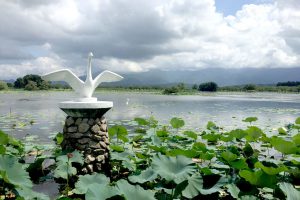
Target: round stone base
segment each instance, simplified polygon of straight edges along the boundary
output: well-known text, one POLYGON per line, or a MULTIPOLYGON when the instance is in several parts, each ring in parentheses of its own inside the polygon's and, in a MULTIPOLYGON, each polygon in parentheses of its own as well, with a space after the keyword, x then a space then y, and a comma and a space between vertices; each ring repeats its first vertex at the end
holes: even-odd
POLYGON ((74 117, 68 116, 65 121, 65 124, 63 132, 64 139, 61 145, 63 150, 78 150, 83 153, 84 157, 84 165, 78 169, 78 174, 90 174, 94 172, 109 172, 109 141, 107 123, 105 117, 91 117, 87 118, 79 117, 74 117))
POLYGON ((69 116, 74 117, 79 117, 96 118, 99 116, 103 116, 107 111, 113 107, 113 102, 109 101, 94 101, 90 100, 88 101, 67 101, 59 103, 59 107, 69 116))

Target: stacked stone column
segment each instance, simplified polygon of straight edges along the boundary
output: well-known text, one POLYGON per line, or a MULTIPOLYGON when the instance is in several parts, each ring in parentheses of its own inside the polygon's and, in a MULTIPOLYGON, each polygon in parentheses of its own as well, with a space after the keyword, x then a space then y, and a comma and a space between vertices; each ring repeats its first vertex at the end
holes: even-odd
POLYGON ((82 152, 84 156, 84 165, 78 169, 79 174, 90 174, 94 172, 108 171, 109 151, 109 143, 107 123, 105 117, 87 117, 89 118, 81 117, 72 117, 68 116, 65 121, 65 125, 63 131, 64 140, 61 145, 63 150, 78 150, 82 152))

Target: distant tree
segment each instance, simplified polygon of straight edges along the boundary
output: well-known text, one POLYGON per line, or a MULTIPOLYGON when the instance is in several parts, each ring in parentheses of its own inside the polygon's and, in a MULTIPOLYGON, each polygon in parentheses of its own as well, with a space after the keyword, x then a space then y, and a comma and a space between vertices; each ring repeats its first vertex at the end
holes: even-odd
POLYGON ((10 89, 11 88, 14 86, 13 83, 7 83, 7 85, 10 89))
POLYGON ((198 85, 196 84, 195 83, 192 87, 193 90, 197 90, 198 89, 198 85))
POLYGON ((29 80, 27 85, 26 85, 24 89, 27 90, 31 91, 40 89, 37 87, 37 83, 33 81, 29 80))
POLYGON ((7 90, 8 88, 8 86, 6 82, 2 81, 0 81, 0 90, 7 90))
POLYGON ((286 82, 278 82, 276 86, 300 86, 300 81, 288 81, 286 82))
POLYGON ((45 90, 50 88, 51 87, 49 82, 44 82, 46 81, 42 80, 41 76, 33 74, 28 74, 30 75, 25 75, 23 78, 19 77, 14 83, 14 87, 17 88, 23 88, 27 90, 34 90, 38 89, 45 90))
POLYGON ((206 91, 213 92, 217 91, 218 85, 214 82, 207 82, 205 83, 201 83, 198 88, 199 91, 206 91))
POLYGON ((40 90, 48 90, 50 87, 50 83, 46 81, 42 81, 39 87, 40 90))
POLYGON ((29 82, 30 81, 36 82, 38 88, 39 86, 40 88, 40 84, 41 85, 43 81, 41 77, 38 75, 30 74, 25 76, 24 75, 23 80, 25 87, 29 82))
POLYGON ((164 89, 163 94, 175 94, 179 92, 179 91, 178 87, 174 86, 173 87, 164 89))
POLYGON ((20 77, 18 78, 17 79, 14 83, 14 87, 17 88, 24 88, 25 87, 24 83, 23 78, 20 77))
POLYGON ((252 84, 248 84, 244 86, 243 89, 247 91, 256 90, 256 85, 252 84))
POLYGON ((179 83, 177 86, 178 90, 180 91, 185 90, 185 84, 183 83, 179 83))

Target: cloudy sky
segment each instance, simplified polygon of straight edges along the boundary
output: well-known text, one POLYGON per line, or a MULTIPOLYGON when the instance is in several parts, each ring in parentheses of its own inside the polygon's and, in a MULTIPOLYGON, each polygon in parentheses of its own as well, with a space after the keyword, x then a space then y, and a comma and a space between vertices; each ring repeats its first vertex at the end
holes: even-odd
POLYGON ((300 67, 300 5, 299 0, 150 0, 82 0, 50 0, 46 1, 34 0, 0 0, 0 80, 14 78, 30 73, 40 74, 64 68, 71 68, 77 73, 84 73, 87 61, 87 55, 90 50, 94 53, 93 70, 107 69, 119 72, 139 72, 153 69, 172 70, 192 70, 212 67, 233 68, 253 67, 258 68, 270 68, 281 67, 285 68, 300 67))

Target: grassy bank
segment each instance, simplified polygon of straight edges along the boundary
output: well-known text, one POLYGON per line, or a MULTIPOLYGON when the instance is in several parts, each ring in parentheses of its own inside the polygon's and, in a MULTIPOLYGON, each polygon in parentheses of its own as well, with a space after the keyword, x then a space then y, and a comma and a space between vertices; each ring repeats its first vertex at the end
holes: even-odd
MULTIPOLYGON (((164 92, 171 88, 166 88, 144 87, 99 87, 94 91, 97 92, 124 92, 143 93, 162 94, 171 95, 169 94, 176 95, 196 95, 203 94, 203 92, 201 92, 195 89, 186 88, 179 90, 174 91, 170 90, 168 91, 170 92, 164 92)), ((223 87, 219 87, 216 92, 237 92, 241 93, 258 92, 264 92, 287 93, 298 93, 300 92, 300 88, 298 87, 280 86, 258 86, 253 90, 245 90, 243 86, 225 86, 223 87)), ((43 90, 33 90, 38 92, 40 91, 47 92, 57 92, 72 91, 72 89, 71 88, 57 89, 51 88, 53 89, 43 90)), ((0 90, 0 92, 27 92, 28 90, 12 88, 9 88, 5 90, 0 90)))

